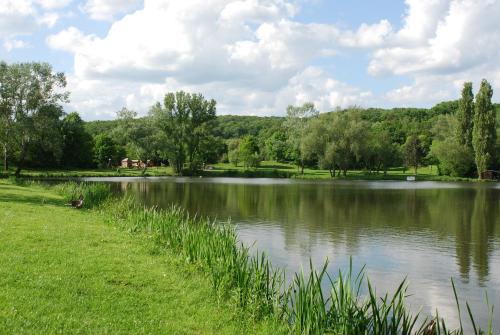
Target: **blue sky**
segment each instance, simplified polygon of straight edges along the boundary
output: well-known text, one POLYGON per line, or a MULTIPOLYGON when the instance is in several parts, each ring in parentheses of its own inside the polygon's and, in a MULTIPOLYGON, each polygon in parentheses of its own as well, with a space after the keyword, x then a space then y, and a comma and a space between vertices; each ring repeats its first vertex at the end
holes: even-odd
POLYGON ((500 89, 500 26, 497 22, 500 15, 500 0, 350 0, 185 0, 0 0, 0 58, 8 62, 33 61, 46 61, 67 75, 71 101, 65 108, 69 111, 77 110, 87 120, 113 118, 117 110, 124 106, 145 114, 150 106, 167 92, 179 90, 198 92, 217 100, 219 114, 283 115, 287 105, 313 101, 321 112, 353 105, 365 107, 384 107, 403 106, 428 107, 443 100, 458 98, 463 81, 473 81, 476 87, 483 77, 487 78, 495 89, 500 89))

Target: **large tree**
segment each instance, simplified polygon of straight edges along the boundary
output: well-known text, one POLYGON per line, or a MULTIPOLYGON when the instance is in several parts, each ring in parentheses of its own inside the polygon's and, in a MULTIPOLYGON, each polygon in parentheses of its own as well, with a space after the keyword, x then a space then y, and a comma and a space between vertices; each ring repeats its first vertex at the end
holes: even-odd
POLYGON ((72 112, 65 116, 62 122, 61 130, 63 143, 62 154, 62 165, 69 167, 91 167, 93 164, 93 140, 91 135, 85 130, 84 123, 80 116, 77 112, 72 112))
POLYGON ((422 142, 420 138, 416 135, 412 135, 408 137, 404 147, 405 147, 405 158, 407 166, 414 168, 415 175, 417 175, 418 168, 421 164, 424 154, 422 146, 422 142))
POLYGON ((308 124, 311 118, 318 116, 319 112, 312 103, 306 103, 301 106, 293 106, 291 105, 287 107, 287 115, 285 123, 284 121, 284 126, 287 132, 288 144, 293 157, 302 174, 304 170, 306 159, 306 152, 303 143, 308 128, 308 124))
MULTIPOLYGON (((69 95, 64 89, 66 85, 66 80, 63 73, 55 73, 49 63, 28 63, 2 64, 0 72, 1 101, 3 132, 8 134, 9 139, 11 139, 10 146, 15 145, 20 149, 17 164, 16 176, 19 176, 25 162, 31 144, 38 138, 47 138, 54 133, 51 125, 62 116, 61 103, 67 102, 69 95)), ((7 142, 3 141, 4 153, 9 150, 6 146, 7 142)))
POLYGON ((472 151, 472 131, 474 103, 474 96, 472 90, 472 82, 465 82, 462 90, 462 94, 456 114, 457 121, 456 136, 459 144, 471 149, 472 151))
POLYGON ((491 100, 493 95, 493 91, 491 86, 484 78, 481 83, 481 87, 476 97, 475 110, 473 123, 472 142, 475 154, 475 159, 479 178, 482 178, 481 173, 487 170, 493 164, 496 141, 495 116, 495 112, 491 100))
POLYGON ((216 104, 215 100, 207 100, 200 94, 191 94, 182 91, 175 93, 169 93, 165 95, 163 104, 158 103, 153 106, 150 114, 154 121, 155 125, 162 133, 163 145, 163 150, 175 172, 182 175, 186 161, 188 164, 188 169, 192 172, 200 168, 203 164, 203 155, 200 150, 202 147, 206 147, 206 142, 211 136, 213 132, 213 126, 212 122, 216 117, 216 104))

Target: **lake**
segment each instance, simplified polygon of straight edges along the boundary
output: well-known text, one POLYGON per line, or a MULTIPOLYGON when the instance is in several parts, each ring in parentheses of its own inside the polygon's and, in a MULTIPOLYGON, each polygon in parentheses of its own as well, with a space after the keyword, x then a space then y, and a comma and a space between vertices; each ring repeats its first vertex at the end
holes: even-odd
MULTIPOLYGON (((189 212, 224 220, 230 219, 236 227, 242 242, 268 254, 275 265, 285 267, 290 278, 292 273, 308 267, 310 258, 318 268, 328 258, 330 273, 347 268, 351 255, 356 269, 366 264, 367 273, 380 295, 395 290, 400 282, 407 276, 410 286, 409 302, 414 310, 421 305, 425 314, 431 314, 438 308, 451 324, 458 325, 458 319, 450 279, 455 280, 461 301, 467 300, 481 323, 486 327, 488 317, 484 298, 486 290, 490 301, 500 310, 500 183, 391 182, 351 181, 317 182, 283 179, 193 178, 87 178, 87 180, 111 182, 121 191, 134 194, 147 205, 167 208, 173 204, 184 206, 189 212)), ((500 316, 494 319, 495 330, 500 330, 500 316)))

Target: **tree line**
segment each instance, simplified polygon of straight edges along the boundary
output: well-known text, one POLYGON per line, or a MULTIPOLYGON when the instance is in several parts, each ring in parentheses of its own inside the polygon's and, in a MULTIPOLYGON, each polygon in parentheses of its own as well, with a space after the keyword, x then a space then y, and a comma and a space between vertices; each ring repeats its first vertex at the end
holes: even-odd
POLYGON ((249 169, 257 168, 262 160, 293 162, 302 174, 305 167, 329 170, 332 177, 348 174, 351 169, 364 170, 368 173, 385 173, 393 167, 413 168, 415 175, 421 165, 438 165, 439 174, 470 177, 480 176, 483 171, 500 169, 499 152, 500 106, 492 103, 493 90, 485 79, 474 97, 472 83, 465 83, 459 100, 442 102, 429 109, 420 108, 366 109, 355 107, 320 114, 312 103, 287 108, 286 117, 216 116, 216 101, 205 99, 202 95, 183 92, 167 93, 162 101, 154 103, 145 117, 138 117, 137 112, 124 108, 118 111, 116 120, 84 122, 77 112, 64 113, 62 105, 69 101, 64 73, 54 73, 49 63, 24 63, 8 64, 0 61, 0 143, 2 151, 3 170, 15 165, 17 176, 24 167, 53 168, 103 168, 117 166, 124 157, 171 166, 176 174, 193 174, 210 164, 221 162, 229 163, 249 169))

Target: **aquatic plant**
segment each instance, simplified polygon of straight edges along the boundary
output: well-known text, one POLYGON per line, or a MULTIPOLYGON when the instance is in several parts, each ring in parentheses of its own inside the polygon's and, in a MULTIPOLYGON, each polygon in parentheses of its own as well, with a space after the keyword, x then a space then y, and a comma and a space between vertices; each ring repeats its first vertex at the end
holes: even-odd
POLYGON ((63 196, 65 202, 69 202, 78 199, 82 195, 84 199, 84 208, 92 208, 102 204, 112 196, 112 192, 110 186, 104 183, 75 182, 74 182, 66 182, 53 186, 58 193, 63 196))

